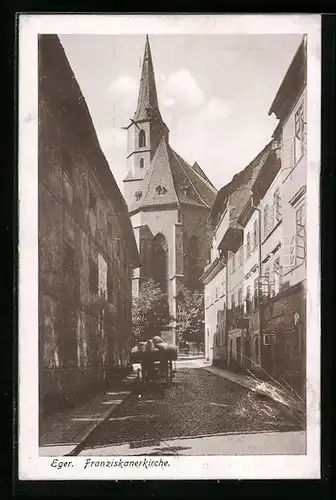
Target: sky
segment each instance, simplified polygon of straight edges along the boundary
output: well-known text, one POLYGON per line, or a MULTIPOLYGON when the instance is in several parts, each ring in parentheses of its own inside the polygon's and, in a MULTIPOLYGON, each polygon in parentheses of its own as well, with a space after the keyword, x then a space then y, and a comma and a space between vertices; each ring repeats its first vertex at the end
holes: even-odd
MULTIPOLYGON (((249 164, 270 140, 277 123, 275 116, 268 116, 269 109, 301 40, 301 35, 149 35, 161 115, 170 130, 170 143, 174 150, 192 165, 196 160, 218 190, 230 181, 235 174, 249 164)), ((145 35, 60 35, 60 39, 90 111, 100 144, 119 187, 123 191, 123 179, 127 173, 127 132, 121 128, 127 126, 136 109, 145 39, 145 35)))

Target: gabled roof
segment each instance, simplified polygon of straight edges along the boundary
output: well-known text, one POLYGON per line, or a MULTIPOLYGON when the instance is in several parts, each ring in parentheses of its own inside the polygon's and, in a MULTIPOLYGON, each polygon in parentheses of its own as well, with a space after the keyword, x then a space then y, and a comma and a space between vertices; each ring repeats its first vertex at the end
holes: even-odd
POLYGON ((242 170, 233 176, 231 181, 219 190, 211 212, 209 217, 212 222, 215 223, 218 216, 224 209, 229 196, 236 190, 245 185, 251 188, 260 170, 271 150, 272 141, 270 141, 256 157, 242 170))
POLYGON ((65 53, 64 49, 57 35, 51 34, 39 35, 38 42, 39 68, 39 88, 40 102, 46 101, 50 107, 54 118, 60 121, 63 134, 63 140, 67 139, 73 148, 77 148, 78 152, 84 155, 93 173, 96 177, 107 198, 112 204, 118 219, 134 267, 140 266, 139 255, 126 203, 121 193, 100 146, 88 107, 65 53))
POLYGON ((303 35, 301 42, 283 79, 271 105, 269 110, 268 115, 275 114, 278 119, 282 120, 287 116, 296 100, 302 91, 302 90, 306 84, 307 74, 306 76, 307 54, 307 36, 303 35))
POLYGON ((182 204, 193 206, 200 206, 210 209, 216 197, 216 189, 207 182, 181 157, 169 146, 167 138, 164 134, 161 139, 150 166, 146 174, 141 187, 142 194, 141 198, 134 202, 130 209, 131 212, 144 207, 174 204, 178 206, 182 204))

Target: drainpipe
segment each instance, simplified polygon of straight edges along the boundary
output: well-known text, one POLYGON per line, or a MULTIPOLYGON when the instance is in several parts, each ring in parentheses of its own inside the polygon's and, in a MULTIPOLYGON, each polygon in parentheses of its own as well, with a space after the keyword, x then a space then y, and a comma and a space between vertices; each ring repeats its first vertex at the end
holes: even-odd
MULTIPOLYGON (((252 197, 252 208, 258 211, 258 246, 259 246, 258 250, 259 278, 259 283, 260 281, 261 276, 262 258, 262 250, 261 246, 262 242, 261 235, 261 212, 260 208, 254 205, 253 194, 252 197)), ((260 361, 260 367, 261 365, 261 361, 262 341, 263 335, 262 330, 263 332, 262 324, 263 326, 262 304, 259 296, 259 321, 260 343, 260 347, 259 351, 260 361)), ((258 296, 259 294, 259 289, 258 291, 258 296)))

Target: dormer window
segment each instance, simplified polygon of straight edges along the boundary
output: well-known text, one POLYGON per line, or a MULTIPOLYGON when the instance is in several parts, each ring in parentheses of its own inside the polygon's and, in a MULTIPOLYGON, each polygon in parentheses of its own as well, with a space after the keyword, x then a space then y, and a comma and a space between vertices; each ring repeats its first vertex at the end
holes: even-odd
POLYGON ((144 130, 142 130, 144 129, 140 130, 139 135, 139 147, 141 148, 146 146, 146 134, 144 130))
POLYGON ((136 201, 139 201, 141 199, 142 195, 142 191, 139 190, 135 192, 135 197, 136 201))
POLYGON ((156 189, 156 193, 160 195, 164 194, 168 191, 167 190, 164 186, 158 185, 156 189))
POLYGON ((144 160, 145 159, 141 158, 139 164, 139 165, 141 169, 144 168, 144 160))

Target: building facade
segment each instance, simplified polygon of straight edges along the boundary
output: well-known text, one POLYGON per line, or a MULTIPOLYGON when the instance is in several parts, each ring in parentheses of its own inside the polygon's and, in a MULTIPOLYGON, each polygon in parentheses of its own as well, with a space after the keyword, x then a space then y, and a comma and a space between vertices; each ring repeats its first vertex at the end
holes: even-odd
POLYGON ((117 367, 127 366, 129 359, 129 338, 131 334, 131 281, 133 268, 139 264, 139 256, 126 205, 99 145, 89 112, 58 37, 54 35, 40 35, 39 40, 39 139, 38 173, 39 179, 39 334, 40 356, 40 396, 42 409, 47 411, 51 406, 83 395, 96 386, 107 382, 117 367))
POLYGON ((240 221, 240 216, 251 196, 251 187, 262 165, 269 153, 270 145, 267 145, 247 167, 236 175, 229 184, 225 186, 219 191, 209 218, 214 234, 211 252, 211 262, 205 269, 201 279, 205 287, 205 303, 206 357, 215 364, 226 366, 244 366, 247 350, 246 345, 247 323, 244 317, 244 266, 245 260, 244 229, 240 221))
POLYGON ((307 140, 307 109, 306 104, 307 82, 307 40, 304 36, 271 106, 269 114, 274 113, 279 122, 274 134, 275 147, 281 163, 280 199, 281 203, 282 248, 280 254, 275 260, 275 269, 280 262, 280 294, 267 305, 264 313, 265 329, 271 335, 270 339, 275 343, 276 361, 272 363, 273 369, 291 384, 301 395, 305 397, 306 359, 306 232, 306 224, 307 140))
POLYGON ((305 396, 306 324, 306 179, 307 174, 306 155, 306 41, 304 37, 270 108, 270 114, 275 113, 279 121, 272 140, 251 164, 234 177, 233 181, 219 191, 211 214, 215 236, 213 240, 212 263, 206 268, 202 277, 208 297, 213 295, 218 279, 214 273, 215 269, 219 269, 217 260, 222 263, 221 273, 226 276, 225 323, 223 328, 223 315, 220 328, 225 330, 224 341, 224 355, 219 356, 215 341, 219 327, 215 312, 208 306, 205 312, 206 329, 210 332, 207 350, 209 358, 215 363, 222 358, 226 367, 248 369, 283 380, 299 392, 301 396, 305 396))
MULTIPOLYGON (((152 278, 159 283, 162 290, 167 294, 171 316, 176 318, 178 298, 182 285, 192 289, 202 288, 199 278, 208 259, 211 245, 211 235, 207 222, 217 191, 200 167, 196 162, 191 166, 170 147, 168 128, 163 120, 159 109, 151 51, 148 36, 146 41, 139 90, 137 107, 134 115, 126 129, 128 137, 128 173, 124 181, 124 191, 141 259, 141 266, 133 273, 133 295, 138 296, 143 281, 152 278)), ((175 342, 175 331, 173 323, 170 332, 166 332, 170 341, 175 342)))

